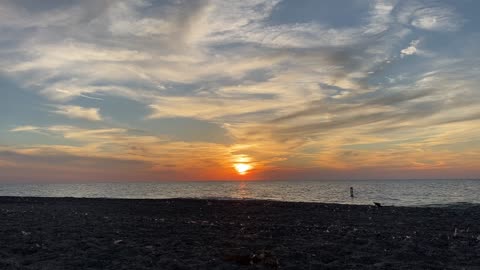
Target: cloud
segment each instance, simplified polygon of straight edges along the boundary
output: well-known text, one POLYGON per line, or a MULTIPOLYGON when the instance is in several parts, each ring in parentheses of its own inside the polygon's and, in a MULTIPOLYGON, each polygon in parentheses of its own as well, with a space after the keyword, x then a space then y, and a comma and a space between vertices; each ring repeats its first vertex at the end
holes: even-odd
POLYGON ((55 69, 63 67, 67 67, 72 64, 76 64, 98 62, 128 62, 139 61, 147 59, 149 56, 144 53, 132 50, 109 48, 104 48, 90 44, 81 43, 70 40, 68 40, 59 44, 51 45, 36 46, 33 50, 29 51, 29 55, 33 56, 34 60, 29 62, 24 62, 11 68, 10 71, 14 72, 27 71, 33 69, 55 69))
POLYGON ((47 150, 44 149, 33 152, 21 152, 10 150, 6 150, 0 151, 0 167, 2 167, 2 174, 0 177, 0 181, 26 181, 30 182, 39 179, 43 179, 43 181, 85 181, 85 179, 97 179, 97 181, 125 181, 142 175, 149 176, 143 172, 148 171, 149 164, 142 161, 127 159, 120 159, 113 157, 102 157, 80 156, 61 151, 47 150))
POLYGON ((167 20, 152 18, 142 18, 141 15, 135 9, 152 6, 146 1, 117 1, 108 8, 107 15, 109 22, 108 30, 114 35, 121 36, 126 36, 131 35, 143 37, 156 35, 169 34, 172 30, 172 26, 167 20))
POLYGON ((418 40, 414 40, 412 41, 411 41, 409 46, 407 48, 403 49, 402 49, 400 53, 401 57, 404 57, 409 55, 413 55, 417 53, 417 47, 420 41, 418 40))
POLYGON ((432 31, 455 31, 460 29, 464 21, 451 6, 444 5, 440 2, 414 1, 402 1, 399 5, 397 13, 397 19, 401 22, 423 30, 432 31))
MULTIPOLYGON (((453 31, 461 31, 464 19, 453 8, 438 1, 383 1, 357 2, 369 11, 352 15, 352 25, 336 27, 325 18, 309 18, 296 22, 273 17, 282 6, 279 0, 211 1, 159 1, 137 0, 102 1, 71 1, 56 5, 52 2, 46 6, 27 1, 9 1, 0 3, 0 72, 23 88, 39 95, 39 102, 56 104, 51 112, 71 118, 91 120, 82 128, 63 123, 30 123, 36 126, 17 126, 12 132, 34 132, 65 139, 69 144, 50 146, 37 142, 30 145, 19 145, 11 151, 32 151, 28 154, 45 154, 49 149, 60 155, 103 158, 117 157, 144 162, 151 169, 179 173, 186 169, 214 166, 228 169, 235 156, 248 155, 260 166, 273 170, 279 167, 325 168, 342 170, 354 167, 371 167, 379 163, 405 169, 412 164, 442 164, 441 158, 434 155, 442 143, 472 141, 476 132, 468 128, 467 122, 477 121, 478 111, 474 104, 480 100, 476 88, 478 81, 474 68, 479 61, 465 55, 453 55, 432 45, 451 37, 453 31), (173 141, 170 137, 132 131, 145 121, 166 117, 173 119, 181 117, 205 120, 226 128, 234 141, 230 144, 173 141), (125 121, 120 115, 117 123, 103 122, 97 102, 102 99, 102 114, 116 105, 110 100, 127 99, 144 108, 141 115, 128 115, 136 121, 125 121), (408 154, 408 163, 395 160, 422 145, 429 154, 427 163, 420 154, 408 154), (398 60, 410 55, 436 55, 420 62, 398 60), (459 127, 468 131, 464 134, 450 133, 449 129, 459 127), (426 125, 436 132, 428 135, 420 131, 426 125), (406 143, 404 137, 416 141, 406 143)), ((445 160, 451 163, 458 155, 451 149, 442 149, 445 160)), ((469 55, 477 55, 474 47, 469 55)))
POLYGON ((439 7, 434 8, 427 8, 416 11, 413 16, 411 23, 414 26, 422 29, 434 31, 455 31, 462 25, 459 19, 456 15, 451 9, 439 7))
POLYGON ((36 131, 40 129, 39 127, 31 126, 19 126, 10 130, 12 132, 19 132, 32 131, 36 131))
POLYGON ((70 105, 56 105, 57 110, 51 111, 51 112, 69 117, 69 118, 84 119, 92 121, 101 121, 102 119, 98 108, 86 108, 78 106, 70 105))
MULTIPOLYGON (((235 178, 233 167, 235 156, 233 152, 237 147, 222 144, 203 142, 190 142, 172 141, 165 137, 155 136, 132 130, 118 128, 94 129, 88 129, 72 126, 44 126, 35 129, 20 127, 11 130, 30 132, 38 131, 47 136, 66 139, 68 143, 60 145, 48 145, 36 144, 18 148, 9 146, 0 148, 0 159, 6 163, 17 163, 26 170, 24 174, 16 172, 17 177, 29 177, 39 170, 44 174, 72 171, 79 172, 77 180, 81 180, 81 175, 87 175, 91 176, 98 172, 98 176, 120 176, 116 180, 134 177, 145 177, 141 180, 171 180, 174 175, 176 179, 190 180, 205 177, 204 179, 222 179, 226 176, 235 178), (122 176, 120 172, 129 172, 122 176), (114 166, 119 166, 117 171, 114 166)), ((261 167, 261 162, 256 165, 261 167)))

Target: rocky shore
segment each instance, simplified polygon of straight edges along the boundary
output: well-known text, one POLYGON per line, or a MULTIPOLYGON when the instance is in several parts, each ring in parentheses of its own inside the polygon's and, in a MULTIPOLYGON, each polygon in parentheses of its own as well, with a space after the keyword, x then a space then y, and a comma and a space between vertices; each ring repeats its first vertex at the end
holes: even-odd
POLYGON ((410 207, 383 207, 308 203, 294 203, 266 201, 235 201, 182 199, 144 200, 0 197, 0 269, 480 269, 480 206, 470 205, 459 207, 416 208, 410 207))

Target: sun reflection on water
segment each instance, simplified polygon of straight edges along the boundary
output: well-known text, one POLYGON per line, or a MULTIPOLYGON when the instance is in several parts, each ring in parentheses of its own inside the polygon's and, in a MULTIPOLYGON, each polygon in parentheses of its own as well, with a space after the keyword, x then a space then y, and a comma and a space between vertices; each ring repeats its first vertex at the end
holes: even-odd
POLYGON ((233 198, 240 198, 242 199, 251 198, 252 195, 250 191, 249 192, 249 187, 247 183, 248 182, 239 182, 235 189, 233 190, 232 195, 233 198))

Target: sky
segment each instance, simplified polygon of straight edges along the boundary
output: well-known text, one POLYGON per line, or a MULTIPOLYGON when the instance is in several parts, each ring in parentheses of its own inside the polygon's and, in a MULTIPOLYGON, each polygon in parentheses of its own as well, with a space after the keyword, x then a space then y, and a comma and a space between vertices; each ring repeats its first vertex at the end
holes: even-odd
POLYGON ((169 0, 1 0, 0 6, 0 182, 66 181, 141 181, 310 179, 395 179, 478 178, 480 174, 480 21, 480 2, 475 0, 370 0, 321 0, 169 0))

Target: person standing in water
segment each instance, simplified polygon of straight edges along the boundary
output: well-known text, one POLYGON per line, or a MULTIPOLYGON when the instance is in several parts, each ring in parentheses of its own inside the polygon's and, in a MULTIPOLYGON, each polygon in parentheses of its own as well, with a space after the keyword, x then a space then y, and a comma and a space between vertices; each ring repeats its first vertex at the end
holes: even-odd
POLYGON ((353 198, 354 198, 354 192, 353 187, 350 187, 350 197, 353 198))

